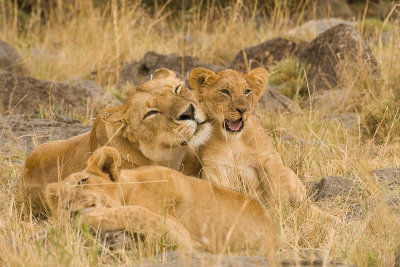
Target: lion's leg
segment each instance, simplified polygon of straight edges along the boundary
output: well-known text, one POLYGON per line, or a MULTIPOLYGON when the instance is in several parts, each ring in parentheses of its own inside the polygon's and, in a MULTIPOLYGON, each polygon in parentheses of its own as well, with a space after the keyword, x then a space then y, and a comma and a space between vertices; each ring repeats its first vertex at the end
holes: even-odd
POLYGON ((231 188, 232 184, 229 178, 225 167, 216 165, 215 166, 206 164, 204 164, 204 166, 202 170, 202 179, 212 182, 224 187, 231 188))
MULTIPOLYGON (((271 188, 273 193, 279 196, 287 194, 289 195, 290 200, 297 204, 306 200, 306 189, 303 183, 291 169, 283 165, 282 160, 278 153, 274 152, 270 158, 263 160, 263 166, 265 170, 265 177, 263 182, 263 186, 267 188, 271 188)), ((336 222, 340 222, 340 219, 323 211, 319 208, 311 203, 309 203, 311 209, 310 211, 316 216, 323 216, 332 221, 336 222)))
POLYGON ((301 181, 293 171, 289 168, 284 165, 280 156, 277 152, 270 152, 267 158, 262 161, 262 165, 264 170, 264 177, 262 180, 263 186, 266 188, 270 188, 274 194, 283 195, 288 194, 291 200, 297 203, 301 202, 305 199, 306 195, 306 191, 305 187, 301 181))
POLYGON ((230 188, 231 186, 231 182, 229 179, 227 171, 227 167, 224 165, 225 163, 220 164, 218 158, 208 157, 203 159, 202 158, 203 163, 203 167, 201 171, 201 178, 210 182, 212 182, 218 184, 218 185, 230 188))
POLYGON ((166 231, 171 241, 177 241, 179 247, 190 252, 192 249, 191 237, 187 229, 181 224, 171 217, 166 218, 148 210, 145 208, 137 206, 121 206, 123 207, 111 208, 94 208, 82 213, 80 222, 88 224, 91 228, 105 231, 126 230, 156 234, 161 238, 166 231))

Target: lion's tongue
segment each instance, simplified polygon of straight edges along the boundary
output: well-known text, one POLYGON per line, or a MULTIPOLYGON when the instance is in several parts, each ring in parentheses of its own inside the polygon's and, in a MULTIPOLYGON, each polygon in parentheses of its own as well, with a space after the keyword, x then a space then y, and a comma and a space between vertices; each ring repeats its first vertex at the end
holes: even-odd
POLYGON ((241 128, 242 124, 242 120, 240 119, 236 121, 226 120, 226 123, 228 127, 231 131, 237 131, 241 128))

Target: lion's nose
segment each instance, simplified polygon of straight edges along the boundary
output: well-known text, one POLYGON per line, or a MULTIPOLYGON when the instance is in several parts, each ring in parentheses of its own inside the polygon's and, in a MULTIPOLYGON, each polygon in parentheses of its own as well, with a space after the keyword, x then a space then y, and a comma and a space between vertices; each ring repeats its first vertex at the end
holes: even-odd
POLYGON ((195 118, 194 119, 195 111, 194 106, 191 104, 190 104, 187 110, 180 115, 178 119, 181 120, 194 120, 195 118))
POLYGON ((237 108, 236 110, 242 115, 243 114, 247 111, 247 108, 237 108))

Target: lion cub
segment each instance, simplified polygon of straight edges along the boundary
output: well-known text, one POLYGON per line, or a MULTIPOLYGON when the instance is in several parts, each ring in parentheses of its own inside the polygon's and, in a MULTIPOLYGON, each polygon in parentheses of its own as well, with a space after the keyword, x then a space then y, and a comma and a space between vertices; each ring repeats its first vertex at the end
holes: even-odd
MULTIPOLYGON (((201 175, 206 180, 215 182, 226 187, 243 191, 244 187, 250 194, 259 196, 267 190, 279 195, 287 195, 295 202, 301 202, 305 196, 305 187, 292 170, 284 165, 280 156, 274 149, 271 139, 267 134, 257 119, 252 113, 254 108, 265 89, 268 79, 268 72, 263 68, 257 68, 245 74, 232 70, 226 70, 216 73, 204 68, 195 68, 190 75, 190 85, 193 91, 213 125, 213 134, 209 142, 204 146, 200 148, 199 154, 202 166, 201 175)), ((196 170, 191 169, 191 174, 196 176, 196 170)))
POLYGON ((128 230, 150 232, 164 222, 164 229, 184 248, 190 250, 193 243, 208 251, 220 253, 226 250, 254 250, 256 254, 273 255, 275 248, 276 231, 270 217, 258 202, 242 194, 213 184, 206 181, 186 176, 177 171, 165 167, 155 166, 140 167, 136 169, 120 169, 121 157, 116 149, 109 147, 102 147, 95 151, 88 161, 87 168, 83 171, 72 174, 58 184, 54 183, 49 185, 46 190, 46 197, 50 208, 56 215, 68 209, 72 215, 81 214, 80 219, 94 229, 109 230, 128 230))

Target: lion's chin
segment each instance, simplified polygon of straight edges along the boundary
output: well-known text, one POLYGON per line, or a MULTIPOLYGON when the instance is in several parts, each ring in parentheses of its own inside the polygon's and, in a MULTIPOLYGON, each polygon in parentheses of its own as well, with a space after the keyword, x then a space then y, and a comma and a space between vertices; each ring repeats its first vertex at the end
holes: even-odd
POLYGON ((212 132, 212 126, 208 122, 206 123, 198 124, 195 132, 190 140, 184 142, 182 143, 186 143, 183 145, 189 145, 189 146, 194 148, 198 147, 207 143, 211 136, 212 132))

